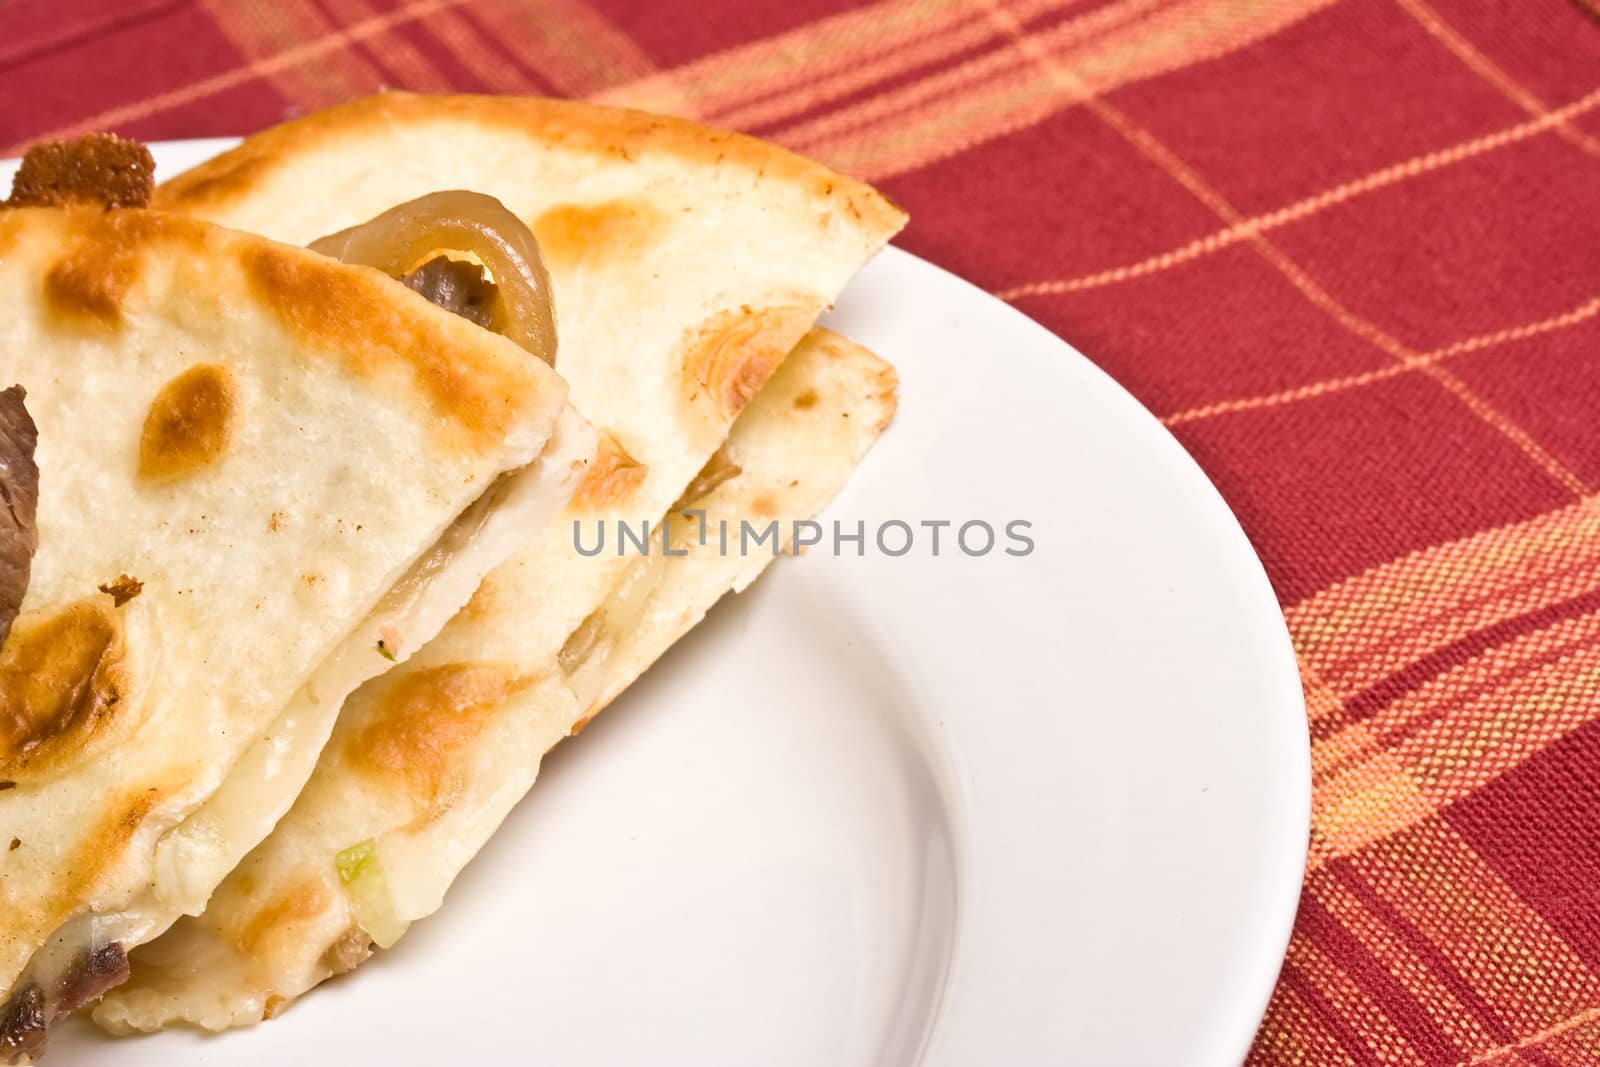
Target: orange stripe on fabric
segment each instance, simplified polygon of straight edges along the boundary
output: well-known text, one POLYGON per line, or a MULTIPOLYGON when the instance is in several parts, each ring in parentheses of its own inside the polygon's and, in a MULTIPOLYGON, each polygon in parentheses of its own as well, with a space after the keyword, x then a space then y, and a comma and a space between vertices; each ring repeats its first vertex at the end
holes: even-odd
MULTIPOLYGON (((381 57, 381 65, 373 64, 383 71, 386 84, 419 92, 444 93, 451 91, 451 84, 427 57, 402 36, 394 32, 396 25, 387 25, 368 40, 360 41, 361 49, 381 57)), ((358 25, 377 18, 378 14, 367 0, 318 0, 334 17, 337 25, 358 25)))
POLYGON ((1309 720, 1314 723, 1319 719, 1335 714, 1340 710, 1343 702, 1339 695, 1323 682, 1315 670, 1302 659, 1300 663, 1300 672, 1309 720))
POLYGON ((1600 712, 1596 699, 1600 691, 1600 623, 1591 615, 1533 634, 1448 673, 1393 708, 1393 720, 1423 720, 1427 725, 1399 743, 1394 750, 1415 781, 1440 805, 1453 801, 1496 779, 1596 717, 1600 712))
POLYGON ((1029 283, 999 291, 996 295, 1007 300, 1080 291, 1121 282, 1165 270, 1233 246, 1242 241, 1391 185, 1513 145, 1546 132, 1600 106, 1600 88, 1569 104, 1523 123, 1446 148, 1408 159, 1276 210, 1250 218, 1134 264, 1067 279, 1029 283))
POLYGON ((1449 358, 1565 329, 1600 315, 1600 297, 1596 297, 1570 310, 1548 318, 1465 339, 1419 355, 1399 364, 1357 374, 1328 379, 1274 393, 1223 401, 1184 410, 1160 418, 1165 425, 1174 426, 1224 415, 1286 404, 1376 383, 1449 358))
MULTIPOLYGON (((1477 75, 1513 103, 1531 115, 1541 117, 1549 113, 1543 101, 1515 79, 1451 26, 1424 0, 1396 0, 1397 4, 1477 75)), ((1600 156, 1600 143, 1570 123, 1562 121, 1557 126, 1557 132, 1571 143, 1589 153, 1600 156)))
POLYGON ((377 89, 381 84, 379 73, 358 56, 344 48, 329 54, 321 62, 286 67, 262 66, 266 60, 308 41, 323 37, 331 28, 325 17, 313 8, 308 0, 203 0, 209 17, 249 62, 245 69, 270 82, 279 93, 302 109, 309 110, 377 89))
MULTIPOLYGON (((1595 1019, 1588 1008, 1600 994, 1600 983, 1571 946, 1444 820, 1434 816, 1363 851, 1338 868, 1315 870, 1305 891, 1400 982, 1464 1051, 1467 1063, 1505 1063, 1508 1051, 1546 1045, 1595 1019), (1467 1010, 1492 1023, 1476 1027, 1462 1017, 1467 1010), (1502 1037, 1490 1040, 1490 1027, 1502 1037)), ((1407 1062, 1408 1048, 1395 1046, 1396 1029, 1384 1013, 1386 1001, 1322 955, 1302 927, 1292 939, 1284 976, 1301 976, 1315 987, 1290 979, 1274 996, 1248 1063, 1278 1067, 1277 1052, 1297 1048, 1324 1049, 1325 1021, 1307 1010, 1297 994, 1330 995, 1338 1004, 1344 1044, 1389 1041, 1375 1046, 1380 1063, 1407 1062)), ((1329 1050, 1305 1063, 1339 1062, 1329 1050)))
MULTIPOLYGON (((1454 968, 1492 1008, 1516 1038, 1542 1031, 1600 997, 1600 983, 1571 946, 1443 819, 1433 819, 1351 860, 1371 887, 1445 954, 1454 968)), ((1485 1051, 1497 1042, 1476 1046, 1474 1052, 1485 1051)))
MULTIPOLYGON (((1367 990, 1314 939, 1305 935, 1305 924, 1302 920, 1292 941, 1286 962, 1298 968, 1314 991, 1332 1010, 1332 1017, 1323 1021, 1330 1024, 1335 1020, 1346 1029, 1339 1042, 1347 1047, 1354 1040, 1359 1062, 1380 1064, 1384 1067, 1427 1064, 1416 1048, 1401 1035, 1384 1009, 1367 990), (1366 1052, 1370 1059, 1359 1059, 1360 1052, 1366 1052)), ((1302 897, 1302 917, 1308 908, 1320 908, 1315 879, 1309 879, 1302 897)))
POLYGON ((474 5, 471 13, 566 96, 589 97, 619 84, 648 77, 656 72, 656 65, 632 39, 592 6, 579 0, 494 0, 474 5))
MULTIPOLYGON (((947 39, 964 25, 983 25, 982 15, 966 0, 884 0, 812 22, 802 27, 706 56, 666 72, 601 93, 600 102, 653 109, 661 100, 680 100, 689 113, 731 122, 730 115, 742 107, 769 104, 776 108, 763 121, 805 110, 821 100, 838 95, 834 81, 863 65, 881 64, 888 74, 912 68, 897 64, 896 55, 913 46, 947 39)), ((1082 0, 1039 0, 1040 11, 1069 6, 1082 0)))
MULTIPOLYGON (((772 138, 843 170, 873 180, 910 170, 1035 123, 1083 99, 1084 90, 1070 89, 1035 65, 1007 63, 986 55, 907 88, 874 97, 853 108, 843 108, 825 121, 777 131, 772 138)), ((1223 55, 1278 31, 1336 0, 1175 0, 1144 18, 1133 20, 1076 47, 1072 24, 1035 36, 1044 42, 1067 39, 1054 61, 1071 69, 1095 93, 1223 55)))
MULTIPOLYGON (((1375 730, 1404 731, 1416 723, 1402 712, 1409 698, 1467 662, 1484 668, 1531 635, 1557 635, 1572 621, 1594 617, 1600 610, 1600 588, 1589 588, 1577 595, 1473 630, 1457 641, 1445 645, 1421 657, 1402 659, 1400 665, 1345 702, 1345 721, 1363 723, 1375 730)), ((1561 649, 1555 645, 1531 650, 1514 666, 1528 667, 1561 649)), ((1384 744, 1397 741, 1399 737, 1389 737, 1384 744)), ((1470 690, 1462 690, 1457 696, 1466 696, 1470 690)))
POLYGON ((539 87, 514 65, 494 53, 490 45, 477 34, 473 25, 463 18, 460 10, 442 11, 427 24, 429 32, 450 54, 454 59, 472 72, 488 90, 495 93, 514 94, 536 93, 539 87))
POLYGON ((1340 1018, 1291 958, 1286 961, 1268 1007, 1265 1024, 1257 1034, 1245 1067, 1282 1067, 1285 1063, 1303 1067, 1374 1067, 1370 1054, 1358 1061, 1349 1051, 1350 1044, 1360 1044, 1360 1038, 1351 1031, 1347 1040, 1335 1031, 1336 1027, 1349 1032, 1349 1026, 1340 1018))
POLYGON ((1496 623, 1568 600, 1600 587, 1600 499, 1591 499, 1534 518, 1485 531, 1451 543, 1422 550, 1359 575, 1288 608, 1285 614, 1301 663, 1340 701, 1347 700, 1411 662, 1496 623))
MULTIPOLYGON (((1555 611, 1550 621, 1525 634, 1485 646, 1453 664, 1429 667, 1439 673, 1396 688, 1369 714, 1327 729, 1332 719, 1313 725, 1313 774, 1317 788, 1344 780, 1374 760, 1397 760, 1425 787, 1449 788, 1438 765, 1430 762, 1435 754, 1417 746, 1429 741, 1448 754, 1453 742, 1445 733, 1467 729, 1467 758, 1443 765, 1453 774, 1470 772, 1493 753, 1481 732, 1495 727, 1476 707, 1483 703, 1498 716, 1512 699, 1521 696, 1539 697, 1528 688, 1543 684, 1552 664, 1564 663, 1574 683, 1586 664, 1585 645, 1600 638, 1600 623, 1595 620, 1597 590, 1576 601, 1583 614, 1571 616, 1555 611)), ((1557 729, 1527 725, 1525 737, 1560 736, 1586 721, 1587 710, 1580 708, 1578 717, 1559 720, 1557 729)), ((1554 715, 1556 709, 1547 703, 1541 705, 1541 715, 1554 715)), ((1500 772, 1492 767, 1478 778, 1485 781, 1500 772)), ((1401 764, 1392 764, 1384 773, 1396 773, 1401 764)), ((1575 699, 1587 699, 1587 690, 1579 690, 1575 699)))
POLYGON ((363 21, 321 39, 301 45, 251 63, 130 104, 108 109, 72 123, 40 134, 23 143, 0 148, 0 156, 19 155, 30 144, 38 141, 70 138, 94 131, 110 129, 210 96, 247 83, 338 54, 352 43, 378 36, 397 24, 426 17, 437 12, 463 4, 468 0, 414 0, 392 12, 363 21))
POLYGON ((1382 894, 1375 891, 1349 863, 1329 867, 1318 879, 1317 896, 1326 910, 1368 953, 1403 984, 1410 995, 1456 1046, 1467 1050, 1492 1046, 1513 1036, 1492 1005, 1472 988, 1451 959, 1382 894))
MULTIPOLYGON (((1519 1051, 1540 1047, 1575 1029, 1600 1023, 1600 1004, 1579 1012, 1543 1032, 1530 1036, 1507 1047, 1493 1050, 1475 1057, 1467 1062, 1463 1067, 1486 1067, 1490 1065, 1504 1063, 1506 1057, 1519 1051)), ((1582 1050, 1586 1052, 1593 1052, 1593 1047, 1582 1050)))
POLYGON ((1428 723, 1393 746, 1376 745, 1367 758, 1326 778, 1313 793, 1313 840, 1309 867, 1315 869, 1337 857, 1347 856, 1418 823, 1516 767, 1600 715, 1600 648, 1594 616, 1525 638, 1513 648, 1496 650, 1482 662, 1471 662, 1443 676, 1397 706, 1390 717, 1412 716, 1428 723))
POLYGON ((1518 744, 1543 737, 1555 740, 1588 721, 1587 709, 1541 707, 1540 713, 1506 721, 1506 714, 1518 712, 1512 702, 1542 683, 1554 667, 1570 672, 1566 682, 1579 682, 1589 659, 1584 646, 1600 638, 1600 621, 1592 614, 1576 620, 1568 620, 1488 651, 1394 699, 1370 718, 1313 745, 1318 788, 1372 774, 1371 762, 1381 762, 1384 776, 1404 772, 1420 790, 1454 792, 1465 775, 1477 783, 1487 782, 1519 760, 1497 765, 1499 734, 1521 730, 1518 744), (1340 754, 1336 761, 1327 759, 1333 751, 1340 754), (1457 759, 1457 748, 1466 754, 1457 759))
MULTIPOLYGON (((799 146, 847 141, 853 132, 906 115, 930 101, 959 97, 971 90, 980 100, 985 89, 995 84, 1036 79, 1029 65, 1018 65, 1009 43, 1022 31, 1014 16, 1008 14, 1009 24, 992 24, 993 39, 1006 45, 893 90, 873 96, 857 104, 787 128, 779 136, 787 143, 799 146)), ((1045 32, 1025 36, 1030 46, 1050 55, 1105 38, 1113 32, 1134 25, 1145 25, 1154 13, 1171 4, 1173 0, 1121 0, 1069 20, 1045 32)))
MULTIPOLYGON (((804 76, 780 92, 773 92, 769 85, 756 99, 713 114, 717 122, 741 128, 778 124, 924 67, 929 69, 962 53, 1003 41, 1003 37, 981 11, 964 2, 953 11, 958 17, 937 28, 925 21, 911 23, 912 33, 894 43, 870 36, 847 56, 819 57, 827 71, 824 77, 803 77, 814 72, 802 69, 795 72, 804 76)), ((1032 19, 1076 6, 1085 0, 1050 0, 1027 3, 1024 17, 1032 19)), ((888 27, 876 27, 880 34, 888 27)))
MULTIPOLYGON (((1240 212, 1170 149, 1111 105, 1098 98, 1080 76, 1041 51, 1036 41, 1022 34, 1014 19, 994 6, 994 0, 983 0, 1015 38, 1018 52, 1041 68, 1061 87, 1076 96, 1081 103, 1221 218, 1229 226, 1240 226, 1245 220, 1240 212)), ((1247 238, 1254 249, 1283 275, 1306 299, 1352 333, 1374 345, 1401 363, 1415 361, 1419 354, 1342 304, 1267 238, 1258 233, 1247 238)), ((1545 472, 1574 495, 1582 497, 1588 489, 1583 480, 1538 443, 1525 430, 1490 405, 1446 369, 1431 363, 1417 363, 1420 372, 1435 380, 1482 421, 1497 430, 1545 472)))

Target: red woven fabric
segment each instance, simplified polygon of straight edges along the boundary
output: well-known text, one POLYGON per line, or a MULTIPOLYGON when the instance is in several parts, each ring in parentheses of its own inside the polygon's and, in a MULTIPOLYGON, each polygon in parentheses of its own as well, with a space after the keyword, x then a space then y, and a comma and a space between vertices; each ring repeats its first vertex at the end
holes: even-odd
POLYGON ((1308 694, 1316 780, 1311 856, 1296 935, 1251 1064, 1600 1064, 1600 240, 1600 5, 1591 0, 820 0, 13 0, 0 11, 0 155, 38 138, 105 128, 148 139, 239 133, 382 86, 570 95, 634 104, 757 132, 879 184, 913 213, 903 245, 999 293, 1076 344, 1161 415, 1224 491, 1265 561, 1291 622, 1308 694))

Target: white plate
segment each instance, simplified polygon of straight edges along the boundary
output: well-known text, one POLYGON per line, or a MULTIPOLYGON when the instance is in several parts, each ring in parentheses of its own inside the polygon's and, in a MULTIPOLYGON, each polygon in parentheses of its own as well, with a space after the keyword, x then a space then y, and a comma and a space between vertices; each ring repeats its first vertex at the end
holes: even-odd
MULTIPOLYGON (((1298 894, 1308 828, 1309 762, 1301 692, 1285 626, 1260 565, 1226 506, 1186 454, 1138 404, 1072 348, 1013 309, 915 257, 892 249, 867 268, 826 321, 894 362, 903 380, 899 417, 827 515, 834 520, 1031 521, 1032 555, 971 557, 921 546, 903 558, 810 555, 781 563, 747 595, 726 604, 581 737, 553 755, 536 789, 455 887, 444 909, 377 962, 312 994, 276 1022, 218 1039, 182 1032, 116 1044, 80 1027, 59 1035, 52 1061, 90 1067, 313 1063, 631 1065, 1081 1064, 1090 1067, 1235 1067, 1243 1058, 1281 962, 1298 894)), ((227 145, 198 141, 157 147, 168 175, 227 145)))

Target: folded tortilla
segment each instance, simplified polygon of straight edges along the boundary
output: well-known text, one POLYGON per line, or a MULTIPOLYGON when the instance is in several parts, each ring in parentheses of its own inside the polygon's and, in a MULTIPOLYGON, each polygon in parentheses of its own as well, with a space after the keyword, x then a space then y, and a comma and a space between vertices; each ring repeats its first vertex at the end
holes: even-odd
POLYGON ((516 345, 438 309, 382 274, 188 218, 143 210, 16 208, 0 211, 0 380, 22 384, 37 433, 37 549, 19 616, 0 650, 0 1062, 36 1056, 50 1021, 125 975, 124 953, 193 911, 285 811, 311 771, 345 694, 428 640, 512 546, 562 506, 593 455, 593 433, 565 404, 565 383, 516 345))
POLYGON ((830 500, 894 414, 894 370, 865 349, 822 329, 805 340, 737 421, 715 467, 718 484, 670 512, 672 552, 628 559, 628 574, 607 601, 606 611, 632 619, 583 695, 555 651, 533 648, 521 636, 541 610, 515 565, 494 571, 464 612, 411 662, 363 688, 347 705, 316 774, 286 819, 221 887, 202 917, 183 920, 163 938, 135 954, 133 980, 102 1001, 93 1018, 113 1032, 152 1029, 178 1021, 218 1030, 268 1017, 321 981, 362 962, 375 939, 391 945, 408 923, 437 909, 449 885, 533 783, 543 754, 597 712, 696 623, 725 591, 745 588, 779 552, 776 539, 745 555, 721 550, 722 523, 776 524, 786 546, 795 521, 815 514, 830 500))

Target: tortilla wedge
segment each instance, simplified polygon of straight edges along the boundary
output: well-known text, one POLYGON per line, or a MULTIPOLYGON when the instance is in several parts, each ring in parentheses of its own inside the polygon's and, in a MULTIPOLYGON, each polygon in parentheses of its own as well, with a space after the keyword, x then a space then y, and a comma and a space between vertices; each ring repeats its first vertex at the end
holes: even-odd
POLYGON ((0 379, 22 383, 37 432, 37 552, 18 618, 0 652, 0 842, 0 942, 0 1062, 35 1057, 51 1020, 125 975, 124 951, 160 933, 184 911, 197 912, 218 882, 271 829, 309 775, 345 694, 430 638, 531 524, 542 524, 565 500, 593 454, 593 432, 566 407, 562 379, 515 345, 438 309, 381 274, 185 217, 141 210, 11 208, 0 213, 0 379), (388 633, 398 647, 380 655, 376 641, 388 633))
POLYGON ((391 945, 409 923, 436 910, 453 880, 534 782, 542 755, 601 709, 697 622, 726 591, 744 589, 776 555, 775 546, 743 556, 721 551, 716 533, 700 542, 699 523, 778 522, 786 544, 795 519, 811 517, 831 499, 893 415, 894 370, 861 347, 820 328, 809 335, 740 417, 720 454, 725 480, 671 513, 673 556, 635 557, 606 610, 634 618, 582 698, 555 653, 537 661, 518 635, 542 608, 522 595, 515 562, 493 573, 466 610, 408 664, 366 686, 348 703, 312 783, 272 836, 224 883, 203 915, 186 920, 134 957, 134 979, 102 1001, 93 1018, 114 1033, 153 1029, 178 1021, 218 1030, 270 1017, 314 985, 365 960, 375 939, 391 945))

